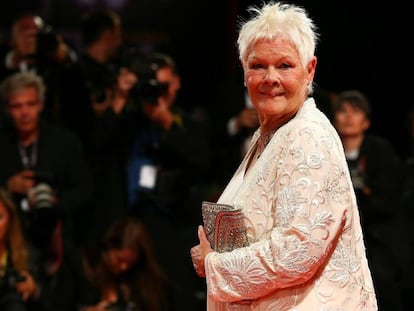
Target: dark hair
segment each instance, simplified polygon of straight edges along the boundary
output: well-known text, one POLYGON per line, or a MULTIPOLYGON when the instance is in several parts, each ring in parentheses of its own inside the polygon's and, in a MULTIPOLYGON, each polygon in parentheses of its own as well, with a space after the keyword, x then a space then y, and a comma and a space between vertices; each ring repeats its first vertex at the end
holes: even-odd
POLYGON ((154 52, 156 53, 149 54, 147 58, 148 59, 148 63, 155 64, 158 69, 163 68, 171 68, 174 74, 178 74, 178 69, 176 63, 172 57, 164 53, 158 52, 154 52))
POLYGON ((82 40, 85 45, 88 45, 96 41, 103 32, 107 30, 113 30, 119 25, 121 20, 119 15, 115 12, 110 10, 100 9, 89 13, 83 16, 82 21, 81 28, 82 40))
POLYGON ((339 110, 341 109, 344 103, 349 103, 352 107, 357 108, 364 112, 368 118, 369 116, 370 118, 371 110, 370 104, 368 99, 361 91, 357 90, 348 90, 342 92, 338 94, 332 106, 333 108, 333 112, 334 114, 339 110))
POLYGON ((127 217, 119 220, 112 224, 104 236, 101 246, 100 252, 101 256, 95 262, 89 258, 89 275, 92 281, 99 289, 110 283, 115 283, 119 285, 119 281, 122 280, 123 290, 127 286, 128 300, 133 301, 140 310, 157 311, 163 310, 164 305, 169 303, 167 302, 166 289, 167 281, 165 276, 158 264, 153 248, 153 243, 145 225, 136 219, 127 217), (120 279, 112 275, 105 266, 102 260, 102 254, 114 249, 121 249, 126 248, 133 250, 137 253, 139 258, 135 265, 125 272, 120 279))

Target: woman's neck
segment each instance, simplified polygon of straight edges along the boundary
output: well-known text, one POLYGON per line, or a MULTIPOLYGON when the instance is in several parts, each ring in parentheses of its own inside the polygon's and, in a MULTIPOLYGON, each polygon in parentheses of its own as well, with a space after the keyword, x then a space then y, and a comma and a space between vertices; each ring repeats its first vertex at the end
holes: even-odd
POLYGON ((260 132, 260 136, 257 141, 256 145, 255 150, 249 160, 246 167, 246 172, 256 161, 261 155, 275 133, 277 129, 274 129, 274 130, 266 132, 260 132))
POLYGON ((264 132, 262 130, 260 136, 258 139, 258 149, 262 152, 270 141, 277 129, 274 129, 272 130, 264 132))

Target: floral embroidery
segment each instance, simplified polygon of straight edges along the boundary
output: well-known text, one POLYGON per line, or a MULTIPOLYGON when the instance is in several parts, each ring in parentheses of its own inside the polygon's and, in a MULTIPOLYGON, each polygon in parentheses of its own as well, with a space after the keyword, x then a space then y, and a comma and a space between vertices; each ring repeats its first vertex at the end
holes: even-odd
MULTIPOLYGON (((308 100, 294 118, 276 132, 259 159, 252 166, 243 178, 233 178, 219 199, 219 203, 235 204, 244 212, 250 246, 222 254, 212 253, 206 258, 207 282, 209 297, 209 310, 291 310, 376 310, 376 302, 370 274, 366 260, 357 206, 350 190, 351 184, 340 140, 330 122, 315 106, 313 100, 308 100)), ((260 128, 253 137, 251 145, 252 150, 260 134, 260 128)), ((237 172, 241 175, 245 170, 245 160, 237 172)))

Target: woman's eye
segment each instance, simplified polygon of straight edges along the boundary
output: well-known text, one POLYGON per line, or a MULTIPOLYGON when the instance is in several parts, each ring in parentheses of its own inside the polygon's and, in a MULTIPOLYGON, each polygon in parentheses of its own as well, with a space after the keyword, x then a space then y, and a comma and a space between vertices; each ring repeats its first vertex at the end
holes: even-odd
POLYGON ((290 64, 286 63, 282 63, 279 67, 281 69, 286 69, 291 68, 290 64))
POLYGON ((253 64, 249 67, 252 69, 261 69, 265 67, 261 64, 257 63, 255 64, 253 64))

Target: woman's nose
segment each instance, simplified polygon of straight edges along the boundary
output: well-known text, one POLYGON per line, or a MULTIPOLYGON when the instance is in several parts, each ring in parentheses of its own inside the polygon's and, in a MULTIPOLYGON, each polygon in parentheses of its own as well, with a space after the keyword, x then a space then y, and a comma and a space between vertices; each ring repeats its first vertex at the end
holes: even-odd
POLYGON ((278 81, 278 74, 277 70, 273 67, 268 67, 265 74, 264 79, 265 82, 271 84, 276 83, 274 82, 278 81))

